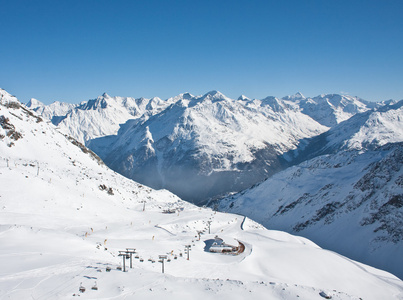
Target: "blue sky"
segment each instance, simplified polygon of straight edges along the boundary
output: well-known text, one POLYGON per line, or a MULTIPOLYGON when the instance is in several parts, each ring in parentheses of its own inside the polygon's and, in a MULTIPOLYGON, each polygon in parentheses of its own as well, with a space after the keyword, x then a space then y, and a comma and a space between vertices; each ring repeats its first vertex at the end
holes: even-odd
POLYGON ((185 0, 181 1, 127 1, 79 0, 38 1, 0 0, 0 87, 15 95, 24 103, 33 97, 47 104, 57 100, 76 103, 96 97, 104 92, 114 96, 150 97, 157 96, 164 99, 185 92, 197 95, 216 89, 233 99, 242 94, 252 98, 263 98, 270 95, 280 97, 300 91, 307 96, 315 96, 324 93, 345 93, 373 101, 403 98, 403 0, 372 0, 266 1, 185 0))

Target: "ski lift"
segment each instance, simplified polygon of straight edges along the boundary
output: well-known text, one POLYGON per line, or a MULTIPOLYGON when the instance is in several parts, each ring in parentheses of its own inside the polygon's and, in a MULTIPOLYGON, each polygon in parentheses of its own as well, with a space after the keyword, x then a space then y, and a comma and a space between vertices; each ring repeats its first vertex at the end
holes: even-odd
POLYGON ((96 280, 94 286, 93 285, 91 289, 94 290, 98 290, 98 289, 97 285, 96 280))
POLYGON ((176 254, 174 257, 175 261, 177 258, 176 254))
POLYGON ((106 267, 106 272, 110 272, 111 271, 111 267, 109 266, 106 267))
POLYGON ((139 259, 139 255, 136 255, 135 258, 138 259, 139 259))
POLYGON ((143 262, 145 260, 142 258, 140 258, 140 262, 143 262))
POLYGON ((119 265, 117 268, 117 270, 122 270, 122 267, 119 265))
POLYGON ((82 281, 80 284, 79 291, 82 293, 86 292, 84 291, 86 290, 84 286, 82 286, 82 281))

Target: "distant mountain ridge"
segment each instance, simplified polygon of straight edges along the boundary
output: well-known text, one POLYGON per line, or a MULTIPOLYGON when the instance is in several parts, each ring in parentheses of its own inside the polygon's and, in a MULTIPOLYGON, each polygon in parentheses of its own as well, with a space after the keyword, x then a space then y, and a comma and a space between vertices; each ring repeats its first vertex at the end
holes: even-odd
POLYGON ((88 146, 102 157, 109 166, 128 177, 156 188, 167 188, 185 199, 200 203, 211 197, 216 197, 229 192, 239 191, 261 181, 290 164, 286 157, 281 157, 285 153, 298 148, 300 141, 323 133, 333 126, 355 114, 383 105, 382 103, 371 103, 356 97, 336 95, 323 95, 313 98, 306 98, 300 93, 282 98, 270 97, 260 100, 242 96, 235 100, 229 98, 217 91, 212 91, 202 96, 194 96, 188 93, 178 95, 167 100, 123 97, 111 97, 105 93, 97 98, 71 107, 54 104, 53 107, 37 105, 32 108, 49 119, 62 130, 88 146), (53 109, 54 115, 47 113, 53 109))
MULTIPOLYGON (((208 208, 196 207, 165 190, 154 190, 126 178, 107 168, 97 156, 76 140, 61 133, 59 128, 23 105, 14 97, 0 89, 0 233, 0 298, 21 299, 69 299, 79 297, 98 299, 213 299, 229 297, 233 299, 316 299, 329 298, 343 300, 370 299, 401 299, 403 294, 403 282, 391 274, 321 248, 305 238, 274 230, 269 230, 247 218, 237 215, 215 212, 208 208), (219 238, 226 242, 240 247, 236 256, 206 252, 207 246, 219 238), (164 275, 158 261, 163 254, 166 258, 164 275), (191 245, 190 260, 183 245, 191 245), (129 248, 134 257, 127 258, 129 248)), ((142 132, 141 141, 143 147, 156 149, 151 126, 142 132)), ((174 109, 180 112, 186 110, 185 106, 174 109)), ((391 200, 392 206, 398 202, 391 200)), ((90 105, 92 111, 96 106, 90 105)))
POLYGON ((303 149, 297 150, 301 163, 278 173, 252 188, 210 204, 220 210, 242 214, 260 222, 268 228, 283 230, 308 237, 323 246, 332 249, 356 259, 360 259, 373 265, 387 269, 403 278, 402 268, 403 262, 400 254, 403 250, 403 120, 403 101, 356 115, 318 136, 311 139, 303 149))
POLYGON ((80 109, 75 108, 65 115, 57 126, 82 140, 110 166, 116 171, 156 188, 167 188, 185 199, 203 204, 212 199, 208 204, 219 209, 249 216, 270 228, 279 229, 309 237, 319 244, 352 257, 386 269, 401 277, 402 260, 395 259, 401 251, 402 189, 402 101, 370 103, 359 98, 341 95, 323 95, 313 98, 306 98, 301 93, 281 99, 272 96, 261 100, 243 96, 235 101, 216 91, 200 96, 184 94, 166 100, 157 99, 139 100, 145 113, 129 114, 121 97, 101 96, 91 103, 84 103, 80 109), (120 110, 127 114, 118 122, 112 120, 120 110), (218 201, 225 194, 234 195, 218 201))
POLYGON ((314 136, 328 129, 292 107, 285 106, 281 100, 273 99, 237 101, 231 99, 215 90, 199 97, 178 97, 176 101, 160 112, 129 121, 122 125, 117 134, 88 141, 87 145, 100 156, 111 168, 124 175, 155 188, 167 188, 183 198, 198 203, 210 197, 214 197, 229 191, 240 190, 266 178, 284 167, 285 161, 280 158, 281 154, 297 147, 299 139, 314 136))

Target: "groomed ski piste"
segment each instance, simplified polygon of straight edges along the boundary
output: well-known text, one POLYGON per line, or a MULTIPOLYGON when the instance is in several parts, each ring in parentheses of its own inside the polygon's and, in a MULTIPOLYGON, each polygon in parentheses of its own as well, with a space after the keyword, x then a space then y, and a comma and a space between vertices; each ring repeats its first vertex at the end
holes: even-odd
POLYGON ((334 252, 322 249, 307 239, 268 229, 240 215, 219 213, 189 204, 166 190, 154 190, 127 179, 110 170, 94 155, 78 143, 60 133, 54 126, 39 118, 2 89, 0 110, 0 299, 110 299, 294 299, 403 299, 403 282, 391 274, 351 260, 334 252), (238 255, 211 253, 206 242, 216 237, 222 238, 226 243, 236 245, 240 241, 246 248, 238 255), (131 265, 125 254, 119 257, 119 251, 126 252, 126 248, 135 248, 131 265), (163 263, 159 262, 159 255, 167 255, 163 263), (190 246, 191 251, 185 252, 186 246, 190 246))

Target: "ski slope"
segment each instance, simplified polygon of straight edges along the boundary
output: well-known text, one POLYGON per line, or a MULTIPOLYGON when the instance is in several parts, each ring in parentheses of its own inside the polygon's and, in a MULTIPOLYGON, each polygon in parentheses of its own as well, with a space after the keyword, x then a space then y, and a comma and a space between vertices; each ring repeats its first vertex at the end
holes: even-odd
POLYGON ((1 91, 0 100, 0 246, 0 299, 7 299, 137 299, 215 299, 220 296, 235 299, 322 299, 327 295, 335 299, 403 299, 403 282, 391 274, 353 261, 336 253, 322 249, 307 239, 282 232, 269 230, 243 216, 215 212, 207 208, 200 208, 183 201, 166 190, 154 190, 127 179, 107 168, 97 157, 75 141, 64 136, 52 125, 33 114, 5 91, 1 91), (245 250, 237 256, 209 253, 205 244, 217 235, 231 245, 240 240, 245 246, 245 250), (117 254, 127 248, 135 248, 139 258, 133 257, 132 265, 117 254), (166 273, 162 274, 162 264, 158 262, 158 255, 165 255, 172 260, 164 263, 166 273), (189 261, 184 250, 186 245, 191 245, 189 261), (124 260, 127 272, 118 271, 124 260), (198 241, 197 232, 205 230, 198 241), (80 285, 86 288, 85 292, 79 292, 80 285), (105 272, 108 265, 112 271, 105 272))

